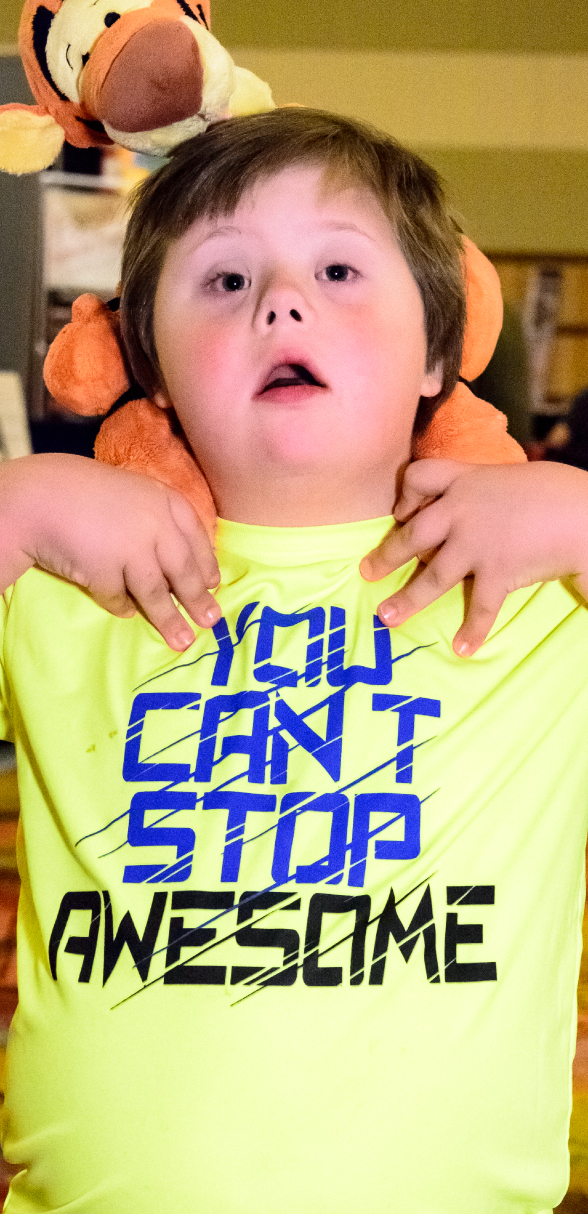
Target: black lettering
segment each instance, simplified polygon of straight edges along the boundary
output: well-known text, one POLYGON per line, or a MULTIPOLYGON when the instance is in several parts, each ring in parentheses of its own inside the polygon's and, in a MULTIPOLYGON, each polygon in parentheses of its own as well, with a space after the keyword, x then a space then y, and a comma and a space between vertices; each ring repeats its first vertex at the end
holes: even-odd
POLYGON ((484 886, 474 885, 472 886, 447 886, 447 905, 453 905, 457 904, 464 905, 493 905, 495 901, 495 886, 490 885, 484 886))
MULTIPOLYGON (((457 945, 462 944, 483 944, 483 924, 459 924, 457 912, 448 912, 446 919, 445 948, 445 982, 466 982, 497 981, 497 967, 495 962, 457 962, 457 945)), ((452 905, 494 905, 495 886, 447 886, 447 904, 452 905)))
MULTIPOLYGON (((185 928, 183 917, 173 917, 170 922, 168 945, 166 955, 166 967, 174 966, 175 968, 166 970, 163 981, 164 985, 187 984, 224 985, 226 974, 226 967, 222 965, 196 965, 181 961, 181 950, 190 947, 199 948, 213 940, 216 935, 216 929, 209 927, 185 928)), ((173 893, 171 907, 172 911, 183 910, 229 910, 233 907, 234 896, 232 892, 178 891, 173 893)))
POLYGON ((77 982, 86 983, 90 981, 97 944, 101 913, 100 895, 96 890, 87 892, 68 892, 63 897, 56 920, 51 933, 48 952, 52 977, 57 980, 57 955, 71 912, 76 910, 91 911, 91 918, 88 936, 70 936, 66 944, 64 952, 80 955, 84 958, 77 982))
POLYGON ((129 911, 123 915, 115 936, 113 928, 113 915, 110 895, 108 891, 103 891, 105 918, 104 959, 103 986, 107 982, 117 963, 125 945, 128 947, 135 965, 143 982, 147 981, 151 962, 163 916, 168 893, 158 892, 154 894, 143 936, 139 935, 129 911))
MULTIPOLYGON (((283 949, 282 969, 245 966, 232 966, 231 983, 235 984, 257 976, 264 986, 291 986, 296 982, 300 942, 298 932, 292 929, 275 929, 252 927, 241 927, 235 937, 237 944, 243 947, 283 949)), ((254 911, 269 910, 292 896, 286 893, 246 891, 240 898, 237 920, 238 924, 245 922, 253 917, 254 911)), ((300 910, 300 898, 285 906, 283 910, 300 910)))
POLYGON ((319 950, 323 915, 355 912, 356 917, 354 930, 337 943, 338 944, 352 936, 350 975, 350 985, 359 985, 363 980, 365 952, 365 938, 370 915, 371 901, 368 895, 353 896, 316 893, 310 899, 305 945, 305 956, 303 964, 303 979, 306 986, 337 986, 342 984, 342 968, 337 966, 319 966, 318 961, 321 954, 319 950))
POLYGON ((439 969, 436 948, 436 930, 434 921, 430 885, 426 889, 408 927, 404 927, 397 913, 395 895, 392 887, 378 925, 369 980, 371 985, 379 985, 383 984, 389 935, 392 935, 407 964, 417 942, 419 935, 423 934, 425 968, 428 981, 432 983, 440 983, 439 969))

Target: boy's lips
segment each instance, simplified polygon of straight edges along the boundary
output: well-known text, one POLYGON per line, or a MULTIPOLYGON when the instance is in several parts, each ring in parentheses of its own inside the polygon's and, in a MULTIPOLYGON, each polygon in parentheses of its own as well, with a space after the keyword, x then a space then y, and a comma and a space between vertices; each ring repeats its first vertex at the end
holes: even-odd
POLYGON ((294 402, 316 394, 317 390, 324 390, 327 386, 318 376, 315 369, 306 361, 283 359, 273 365, 263 378, 255 395, 280 403, 294 402))

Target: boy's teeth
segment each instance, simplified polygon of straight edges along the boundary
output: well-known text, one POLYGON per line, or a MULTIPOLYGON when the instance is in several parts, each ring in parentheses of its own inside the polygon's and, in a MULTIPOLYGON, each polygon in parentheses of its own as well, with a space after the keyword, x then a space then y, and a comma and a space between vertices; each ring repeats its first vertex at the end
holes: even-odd
POLYGON ((273 388, 306 385, 310 385, 321 386, 311 372, 301 364, 285 364, 280 365, 273 369, 270 379, 263 389, 263 392, 273 388))

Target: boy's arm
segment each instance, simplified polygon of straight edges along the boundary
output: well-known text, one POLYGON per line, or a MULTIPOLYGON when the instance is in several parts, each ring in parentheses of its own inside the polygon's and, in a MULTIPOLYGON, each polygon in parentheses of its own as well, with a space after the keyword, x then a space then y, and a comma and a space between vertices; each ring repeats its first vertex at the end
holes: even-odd
POLYGON ((418 556, 421 564, 403 588, 380 604, 377 614, 390 628, 401 624, 461 581, 466 581, 464 621, 453 641, 454 652, 461 656, 471 656, 485 640, 508 592, 540 582, 572 576, 581 595, 588 600, 588 473, 571 466, 551 462, 510 465, 473 465, 444 460, 421 460, 408 466, 394 515, 399 526, 391 530, 380 545, 363 559, 359 568, 365 580, 376 581, 418 556))
POLYGON ((188 502, 178 493, 154 479, 73 455, 50 454, 30 456, 0 464, 0 593, 34 564, 84 588, 98 604, 117 616, 133 616, 138 605, 171 647, 182 652, 193 642, 194 634, 172 600, 172 592, 199 627, 210 627, 220 616, 220 610, 210 592, 219 582, 218 566, 207 534, 188 502))

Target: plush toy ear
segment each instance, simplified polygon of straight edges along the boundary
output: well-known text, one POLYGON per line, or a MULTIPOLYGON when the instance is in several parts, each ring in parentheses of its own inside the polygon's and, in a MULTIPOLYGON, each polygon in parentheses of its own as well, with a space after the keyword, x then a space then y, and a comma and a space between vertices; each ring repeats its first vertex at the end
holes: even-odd
POLYGON ((0 170, 17 175, 41 171, 51 165, 61 151, 65 136, 63 129, 42 106, 28 106, 13 104, 0 107, 0 170))
POLYGON ((120 397, 129 390, 130 384, 120 344, 117 313, 112 310, 96 296, 86 294, 75 300, 72 310, 72 321, 61 330, 49 349, 44 367, 44 377, 47 388, 60 405, 78 414, 89 416, 105 414, 120 397))

